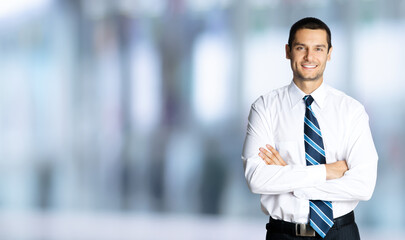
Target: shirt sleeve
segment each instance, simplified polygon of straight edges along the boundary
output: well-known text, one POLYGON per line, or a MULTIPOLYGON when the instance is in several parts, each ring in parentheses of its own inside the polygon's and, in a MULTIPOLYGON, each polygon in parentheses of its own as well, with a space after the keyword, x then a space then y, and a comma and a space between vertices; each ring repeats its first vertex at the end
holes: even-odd
POLYGON ((319 186, 307 188, 297 189, 294 191, 294 195, 300 198, 316 200, 317 199, 331 201, 344 201, 361 200, 366 201, 370 199, 375 187, 377 175, 377 168, 378 156, 375 148, 370 129, 368 116, 363 107, 362 109, 355 119, 355 122, 350 129, 351 133, 346 145, 346 159, 349 169, 342 178, 327 181, 319 186))
POLYGON ((246 136, 243 148, 242 157, 245 173, 246 180, 251 191, 258 194, 277 194, 291 192, 296 189, 315 186, 326 182, 326 171, 324 165, 312 166, 303 166, 289 165, 285 166, 267 165, 258 155, 260 147, 265 147, 266 143, 274 146, 274 140, 270 115, 266 110, 263 98, 262 96, 252 105, 249 116, 246 136))

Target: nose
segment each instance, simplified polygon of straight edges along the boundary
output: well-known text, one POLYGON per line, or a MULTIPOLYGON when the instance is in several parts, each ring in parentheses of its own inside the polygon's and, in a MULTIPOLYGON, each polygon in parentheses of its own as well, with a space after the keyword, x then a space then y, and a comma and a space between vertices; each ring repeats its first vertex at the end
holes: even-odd
POLYGON ((306 59, 304 60, 311 61, 313 57, 313 51, 309 49, 307 49, 307 50, 304 57, 306 59))

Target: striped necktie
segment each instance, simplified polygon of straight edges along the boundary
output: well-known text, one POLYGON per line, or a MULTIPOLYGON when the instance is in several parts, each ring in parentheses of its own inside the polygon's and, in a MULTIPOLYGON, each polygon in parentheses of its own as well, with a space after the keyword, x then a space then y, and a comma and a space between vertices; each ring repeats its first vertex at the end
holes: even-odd
MULTIPOLYGON (((325 154, 323 142, 321 133, 319 125, 317 120, 312 110, 311 105, 314 100, 311 95, 305 95, 304 100, 306 105, 306 109, 304 121, 304 136, 306 163, 308 165, 312 165, 325 164, 325 154)), ((327 233, 334 223, 333 222, 333 214, 332 205, 330 201, 315 200, 309 200, 310 208, 310 224, 315 231, 323 238, 325 237, 327 233)))

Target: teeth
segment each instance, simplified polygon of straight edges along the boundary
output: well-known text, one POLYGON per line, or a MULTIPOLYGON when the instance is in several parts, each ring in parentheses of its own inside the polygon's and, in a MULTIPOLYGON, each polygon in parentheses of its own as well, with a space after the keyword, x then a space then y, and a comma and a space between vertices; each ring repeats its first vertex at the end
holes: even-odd
POLYGON ((308 68, 314 68, 317 66, 315 65, 303 65, 303 67, 308 68))

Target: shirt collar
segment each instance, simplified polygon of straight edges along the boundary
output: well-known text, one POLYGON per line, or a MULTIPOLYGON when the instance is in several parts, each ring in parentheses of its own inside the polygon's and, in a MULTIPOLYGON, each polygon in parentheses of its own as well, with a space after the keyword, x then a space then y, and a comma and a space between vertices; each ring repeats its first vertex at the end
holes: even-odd
MULTIPOLYGON (((292 80, 288 88, 289 96, 290 98, 291 108, 295 107, 298 103, 302 101, 303 98, 306 94, 302 90, 298 88, 294 82, 292 80)), ((323 82, 315 91, 310 94, 314 98, 314 102, 321 108, 323 108, 325 100, 326 94, 326 90, 325 85, 323 82)))
POLYGON ((315 91, 311 93, 311 95, 314 99, 314 102, 322 109, 324 105, 325 102, 326 92, 325 84, 323 82, 315 91))

